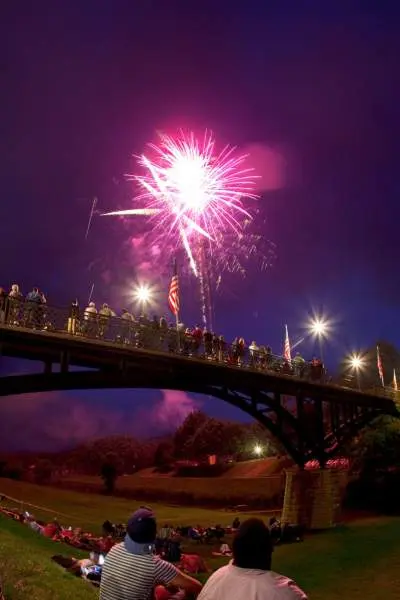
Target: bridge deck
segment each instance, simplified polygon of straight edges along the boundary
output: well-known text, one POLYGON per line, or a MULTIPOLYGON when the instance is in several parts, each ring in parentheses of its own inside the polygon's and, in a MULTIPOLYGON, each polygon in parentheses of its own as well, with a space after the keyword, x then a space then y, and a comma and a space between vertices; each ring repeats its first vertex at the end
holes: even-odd
POLYGON ((263 389, 267 392, 276 392, 290 396, 301 393, 319 397, 328 402, 337 402, 354 403, 359 406, 374 407, 377 402, 393 406, 393 399, 381 394, 367 393, 329 383, 317 382, 253 367, 248 363, 241 366, 224 363, 194 356, 190 356, 154 349, 145 349, 105 340, 89 338, 81 335, 71 335, 65 332, 34 330, 30 328, 10 326, 2 324, 0 328, 0 351, 3 356, 55 364, 60 363, 62 355, 67 353, 69 364, 73 367, 106 371, 124 370, 126 372, 139 371, 151 376, 167 371, 177 378, 198 380, 200 390, 205 384, 220 387, 254 388, 263 389))

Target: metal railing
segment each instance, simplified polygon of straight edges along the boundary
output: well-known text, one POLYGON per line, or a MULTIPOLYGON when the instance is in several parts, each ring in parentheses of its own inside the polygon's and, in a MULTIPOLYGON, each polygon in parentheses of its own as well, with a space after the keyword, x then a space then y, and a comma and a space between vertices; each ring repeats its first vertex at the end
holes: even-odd
MULTIPOLYGON (((47 331, 77 338, 91 339, 111 343, 128 348, 149 350, 216 362, 231 367, 244 368, 326 384, 351 390, 337 384, 328 377, 322 363, 303 360, 295 357, 289 362, 282 356, 273 354, 267 346, 250 347, 226 342, 223 337, 210 334, 197 336, 183 327, 177 331, 176 325, 168 325, 165 320, 149 319, 143 315, 135 317, 127 313, 121 316, 99 312, 93 313, 75 306, 67 308, 60 308, 28 301, 6 298, 0 306, 0 324, 13 328, 19 327, 43 332, 47 331)), ((396 399, 393 389, 382 389, 379 393, 375 390, 361 390, 364 392, 396 399)))

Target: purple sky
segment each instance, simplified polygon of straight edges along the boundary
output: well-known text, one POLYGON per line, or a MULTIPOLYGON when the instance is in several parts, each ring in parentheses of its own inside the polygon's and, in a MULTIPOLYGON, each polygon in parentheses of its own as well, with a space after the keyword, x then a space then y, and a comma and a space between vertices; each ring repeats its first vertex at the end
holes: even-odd
MULTIPOLYGON (((140 260, 130 243, 134 225, 96 218, 87 242, 83 241, 92 196, 97 195, 101 209, 129 207, 131 195, 122 175, 135 168, 130 155, 142 152, 157 130, 172 132, 181 126, 196 130, 212 129, 219 140, 247 149, 255 146, 268 150, 268 160, 262 161, 257 152, 253 158, 267 181, 260 203, 266 238, 278 245, 275 266, 261 275, 250 270, 246 280, 230 278, 216 301, 217 328, 229 338, 237 334, 271 344, 278 353, 281 349, 284 322, 295 340, 313 307, 336 319, 335 335, 325 352, 328 365, 333 369, 342 354, 384 338, 400 346, 396 325, 399 284, 397 261, 400 254, 398 159, 400 152, 399 10, 395 3, 347 0, 259 2, 186 2, 102 0, 69 3, 44 1, 33 12, 9 5, 2 20, 1 161, 0 247, 2 259, 1 286, 19 282, 25 294, 34 284, 43 288, 51 304, 65 304, 77 295, 83 305, 94 281, 96 302, 111 301, 117 310, 125 304, 128 285, 138 274, 140 260)), ((78 392, 71 394, 50 394, 39 399, 28 397, 2 400, 1 437, 13 446, 63 444, 90 436, 119 431, 136 432, 148 415, 147 432, 160 431, 183 416, 192 403, 185 395, 124 391, 78 392), (24 436, 5 435, 22 416, 30 424, 24 436), (63 422, 63 433, 57 431, 58 418, 63 422)), ((218 400, 198 400, 209 413, 244 418, 218 400)), ((183 298, 185 322, 199 321, 199 309, 192 294, 183 298)), ((27 371, 27 365, 2 359, 2 372, 27 371)), ((304 355, 312 355, 312 344, 303 345, 304 355)))

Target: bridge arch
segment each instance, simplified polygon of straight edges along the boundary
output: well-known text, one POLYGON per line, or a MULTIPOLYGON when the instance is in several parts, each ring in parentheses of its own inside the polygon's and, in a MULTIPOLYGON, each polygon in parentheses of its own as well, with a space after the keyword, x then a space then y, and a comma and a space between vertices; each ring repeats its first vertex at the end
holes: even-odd
POLYGON ((345 441, 355 435, 360 428, 368 424, 380 414, 388 414, 384 412, 370 409, 354 413, 351 419, 342 420, 335 431, 324 432, 323 412, 318 409, 322 402, 318 400, 312 405, 317 408, 313 417, 320 415, 320 421, 313 419, 314 435, 310 434, 310 428, 304 427, 304 422, 310 415, 301 416, 302 406, 307 399, 305 394, 300 392, 294 400, 297 405, 297 415, 283 406, 279 392, 267 392, 254 388, 241 389, 236 385, 234 389, 226 385, 218 385, 206 382, 202 383, 190 375, 181 375, 177 379, 172 372, 157 372, 150 378, 148 372, 104 370, 92 371, 70 371, 66 373, 42 373, 6 376, 0 379, 0 396, 57 391, 100 389, 168 389, 211 396, 226 402, 238 408, 265 426, 301 468, 309 458, 316 458, 323 464, 338 451, 345 441))
POLYGON ((339 450, 342 443, 379 415, 400 416, 393 398, 368 394, 256 368, 250 362, 241 366, 184 356, 166 351, 145 349, 114 342, 66 334, 61 331, 41 331, 0 325, 0 351, 2 356, 26 359, 44 364, 44 373, 0 377, 0 396, 60 390, 137 388, 177 390, 213 396, 241 409, 265 426, 280 442, 298 465, 303 466, 308 459, 316 458, 322 465, 339 450), (59 372, 52 372, 55 364, 59 364, 59 372), (288 396, 290 400, 290 406, 284 401, 288 396))

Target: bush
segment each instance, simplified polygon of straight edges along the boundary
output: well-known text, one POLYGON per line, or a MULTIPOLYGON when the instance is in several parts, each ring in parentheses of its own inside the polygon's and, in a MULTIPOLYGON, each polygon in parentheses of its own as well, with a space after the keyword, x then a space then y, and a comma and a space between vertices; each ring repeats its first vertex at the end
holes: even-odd
POLYGON ((213 465, 206 464, 198 466, 181 466, 176 469, 176 477, 196 477, 200 478, 207 477, 217 477, 228 471, 231 465, 222 463, 213 465))
POLYGON ((357 509, 378 511, 386 514, 400 514, 400 471, 391 472, 390 471, 373 474, 361 474, 359 478, 353 481, 348 484, 344 501, 344 505, 349 508, 357 509))
POLYGON ((2 462, 0 468, 0 477, 7 478, 20 481, 23 479, 24 474, 24 470, 21 464, 15 463, 16 464, 10 463, 2 462))

